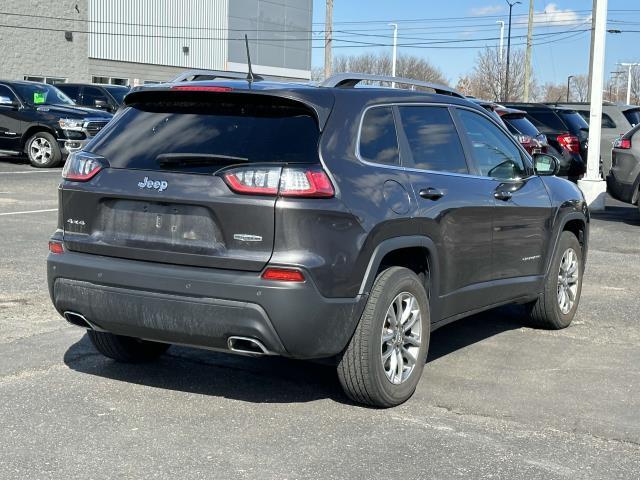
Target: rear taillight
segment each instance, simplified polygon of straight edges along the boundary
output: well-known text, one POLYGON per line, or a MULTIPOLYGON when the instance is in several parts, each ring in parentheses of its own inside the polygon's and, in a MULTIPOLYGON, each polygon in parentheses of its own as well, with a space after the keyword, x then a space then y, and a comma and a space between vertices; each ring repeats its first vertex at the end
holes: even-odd
POLYGON ((56 241, 49 241, 48 248, 49 246, 49 251, 53 254, 63 254, 64 252, 64 248, 62 242, 56 241))
POLYGON ((614 141, 613 146, 614 148, 623 149, 631 149, 632 147, 632 143, 630 138, 619 138, 614 141))
POLYGON ((304 282, 305 280, 304 275, 299 270, 286 268, 276 268, 270 267, 264 270, 262 275, 262 279, 275 281, 296 282, 304 282))
POLYGON ((334 189, 326 173, 321 168, 283 167, 267 166, 265 167, 241 167, 228 170, 223 173, 223 178, 232 191, 242 194, 293 197, 316 198, 328 198, 334 196, 334 189))
POLYGON ((516 138, 519 143, 523 145, 527 145, 531 144, 533 140, 532 137, 531 137, 527 135, 515 135, 516 138))
POLYGON ((580 153, 580 145, 579 140, 577 136, 566 133, 567 134, 558 135, 556 139, 559 144, 564 148, 570 152, 575 153, 580 153))
POLYGON ((81 182, 88 181, 109 165, 104 158, 85 152, 80 151, 72 154, 67 159, 62 172, 62 177, 67 180, 81 182))

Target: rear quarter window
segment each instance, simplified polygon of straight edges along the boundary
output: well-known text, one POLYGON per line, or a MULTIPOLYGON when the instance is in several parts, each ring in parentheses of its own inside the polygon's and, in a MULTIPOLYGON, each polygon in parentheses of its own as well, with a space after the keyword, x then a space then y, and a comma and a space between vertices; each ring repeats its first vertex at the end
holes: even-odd
POLYGON ((359 154, 362 159, 370 162, 391 165, 399 165, 399 147, 392 107, 374 107, 366 110, 362 123, 359 145, 359 154))

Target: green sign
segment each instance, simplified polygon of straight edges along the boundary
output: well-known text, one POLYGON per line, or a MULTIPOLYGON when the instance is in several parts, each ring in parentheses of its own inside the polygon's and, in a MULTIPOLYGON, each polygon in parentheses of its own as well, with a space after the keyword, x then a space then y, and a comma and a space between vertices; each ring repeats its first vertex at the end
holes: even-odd
POLYGON ((33 95, 33 103, 36 104, 41 104, 45 103, 46 97, 46 96, 44 92, 34 92, 33 95))

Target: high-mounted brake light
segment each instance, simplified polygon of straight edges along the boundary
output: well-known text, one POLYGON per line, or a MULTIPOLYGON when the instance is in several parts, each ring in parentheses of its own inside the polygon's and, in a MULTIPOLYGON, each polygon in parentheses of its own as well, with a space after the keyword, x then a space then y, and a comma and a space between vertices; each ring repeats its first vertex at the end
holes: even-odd
POLYGON ((89 180, 94 177, 103 169, 108 167, 108 163, 104 158, 85 152, 80 151, 70 155, 66 161, 62 173, 62 177, 67 180, 73 181, 84 182, 89 180))
POLYGON ((281 268, 277 268, 269 267, 264 271, 262 275, 262 279, 275 281, 296 282, 304 282, 305 280, 304 275, 300 271, 295 269, 281 268))
POLYGON ((267 167, 240 167, 225 171, 223 177, 227 184, 234 192, 242 194, 291 197, 314 198, 329 198, 334 196, 335 191, 326 173, 321 168, 287 167, 265 166, 267 167))
POLYGON ((49 251, 53 254, 63 254, 64 252, 64 248, 62 243, 57 241, 49 241, 48 245, 49 249, 49 251))
POLYGON ((171 87, 172 90, 184 91, 207 92, 227 92, 234 90, 230 87, 214 86, 204 86, 180 85, 176 85, 171 87))
POLYGON ((631 139, 627 138, 619 138, 614 141, 613 147, 615 148, 622 149, 630 149, 632 148, 632 144, 631 139))
POLYGON ((580 153, 580 145, 578 137, 574 135, 568 134, 570 133, 566 133, 557 136, 557 142, 564 148, 570 152, 575 153, 580 153))

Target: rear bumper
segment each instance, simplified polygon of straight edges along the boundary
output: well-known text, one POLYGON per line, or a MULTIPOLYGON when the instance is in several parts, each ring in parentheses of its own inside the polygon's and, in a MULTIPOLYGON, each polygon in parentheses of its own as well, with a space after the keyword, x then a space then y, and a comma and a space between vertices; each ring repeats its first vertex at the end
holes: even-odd
POLYGON ((167 265, 72 252, 49 256, 47 262, 49 292, 56 309, 62 314, 66 311, 78 312, 99 329, 121 335, 192 346, 226 350, 228 337, 235 336, 256 338, 272 353, 295 358, 322 358, 341 353, 352 335, 366 300, 366 296, 344 299, 323 297, 310 279, 302 283, 284 283, 261 280, 259 273, 167 265))

